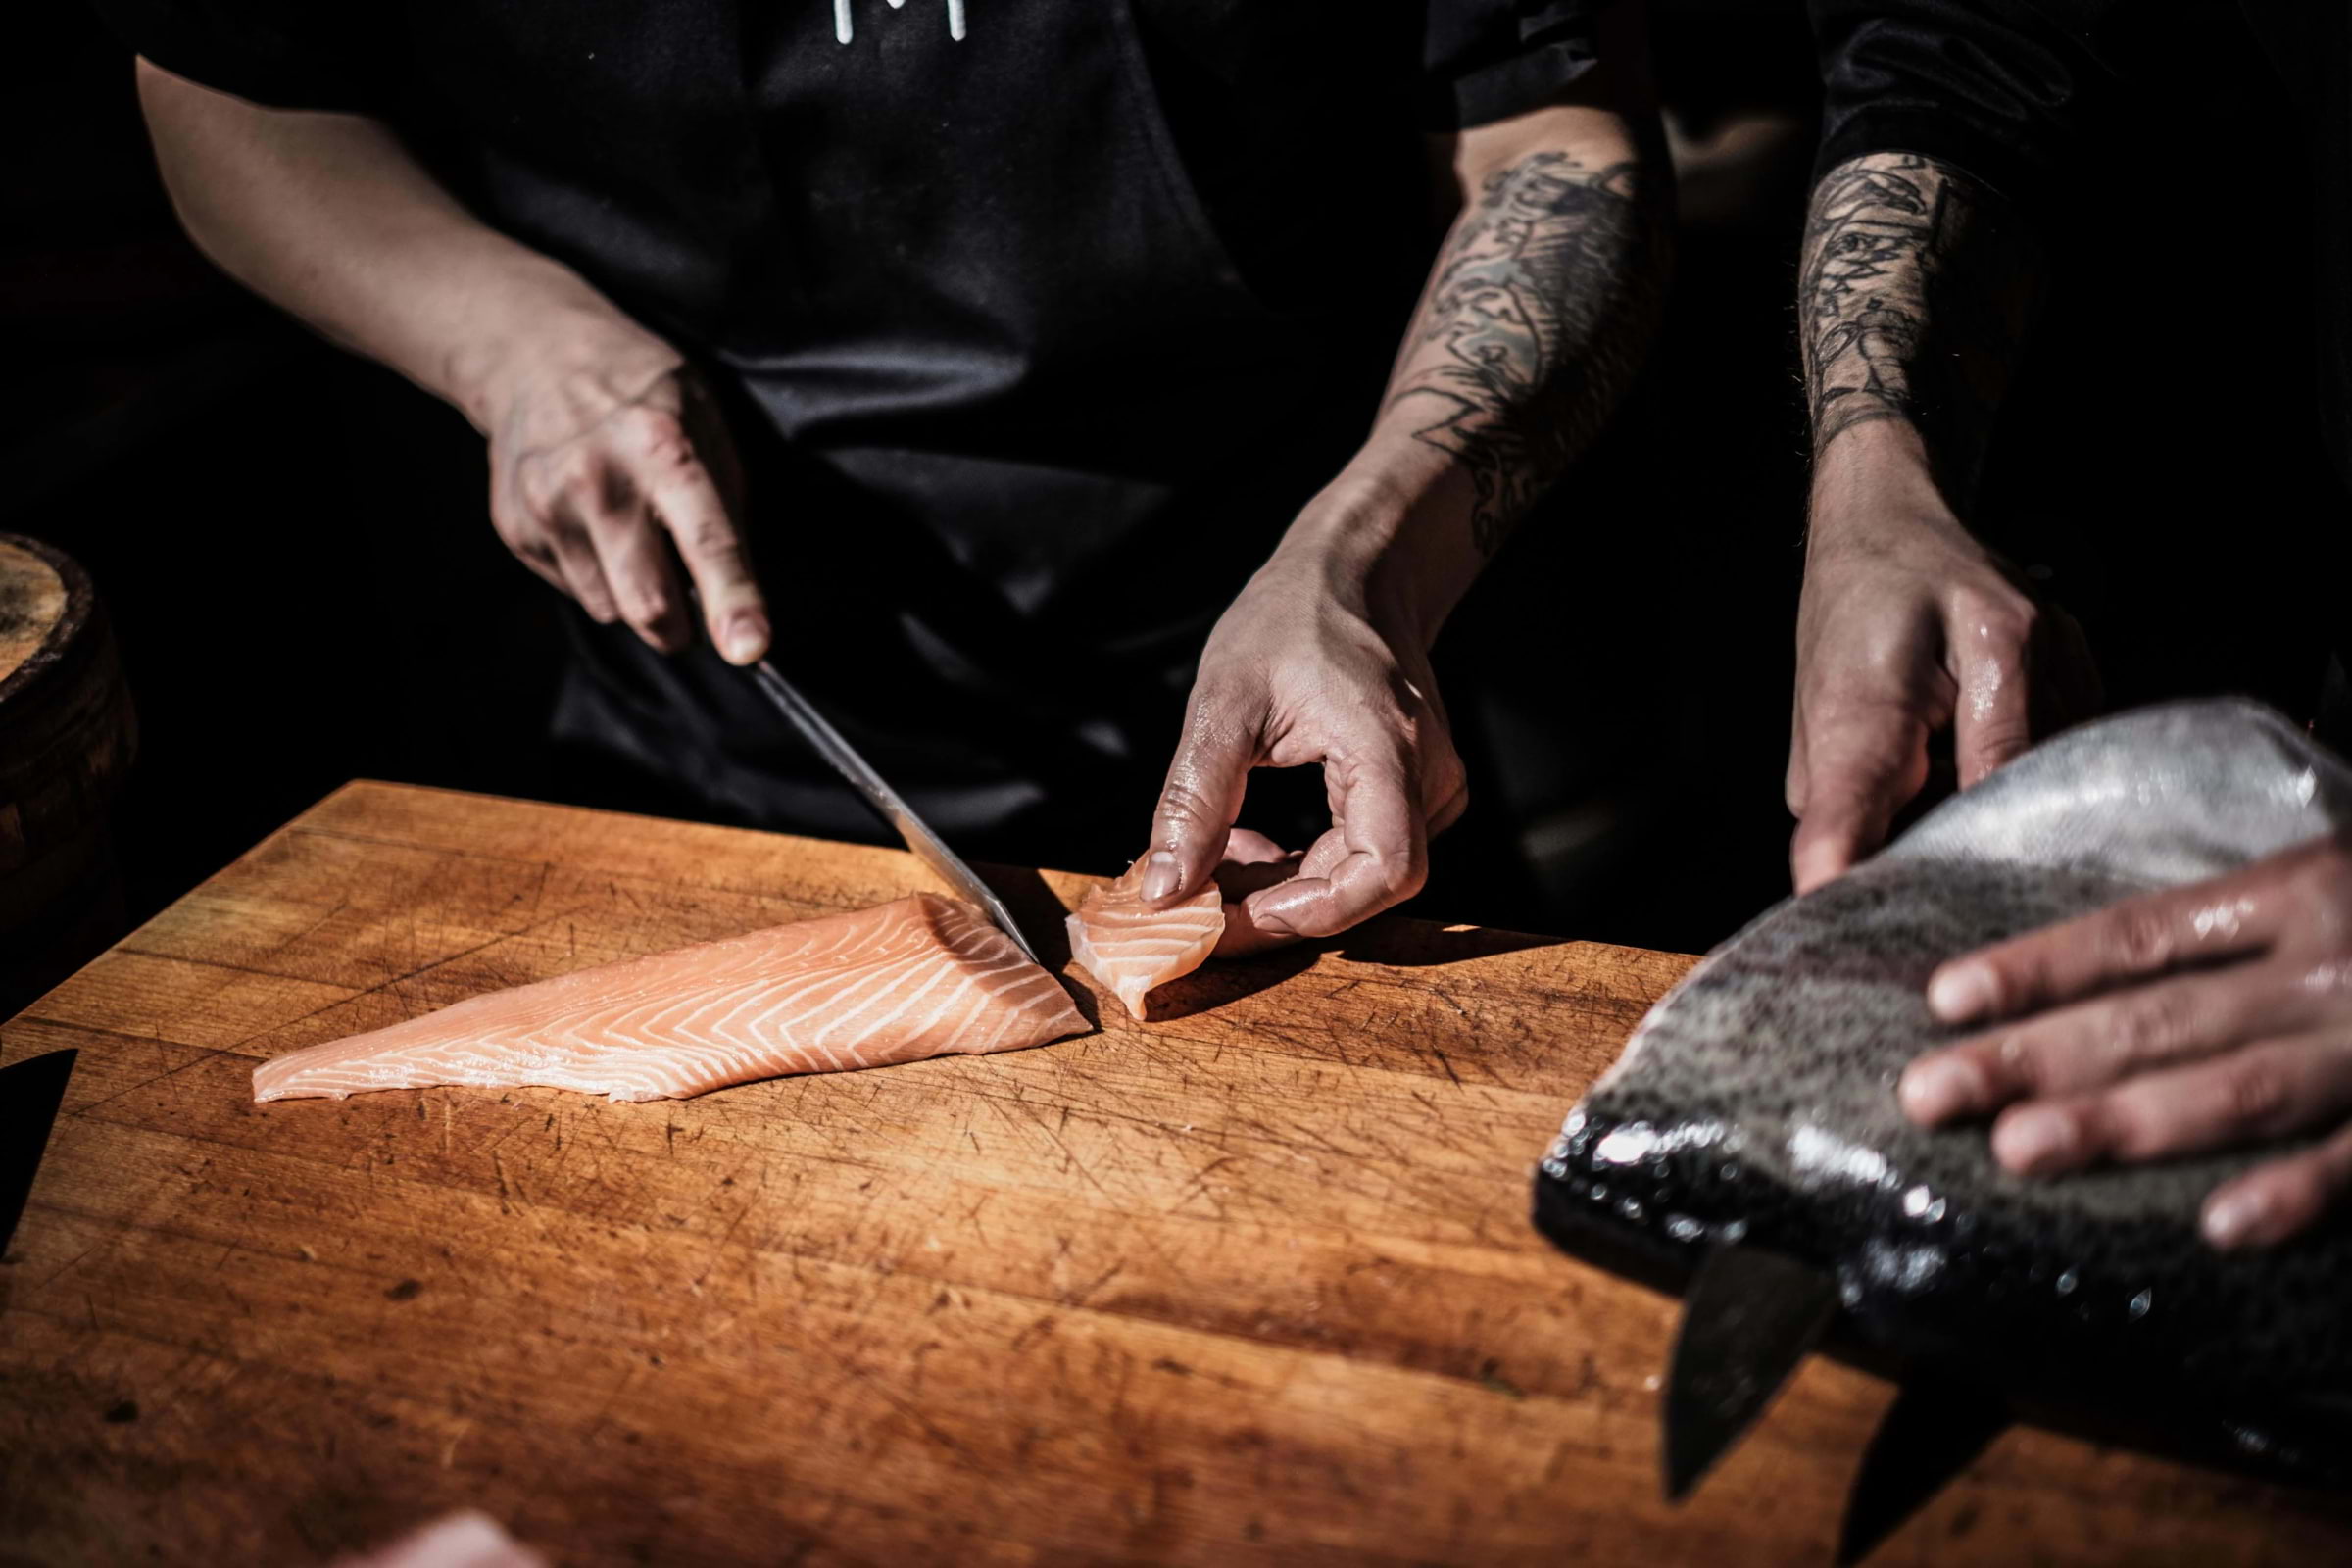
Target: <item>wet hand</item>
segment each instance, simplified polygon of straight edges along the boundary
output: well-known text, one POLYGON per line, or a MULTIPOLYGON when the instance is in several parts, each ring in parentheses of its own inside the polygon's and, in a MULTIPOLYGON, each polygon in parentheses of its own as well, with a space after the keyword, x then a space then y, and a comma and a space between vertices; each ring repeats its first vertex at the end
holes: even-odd
POLYGON ((676 652, 692 641, 693 610, 676 576, 681 559, 698 593, 710 641, 731 663, 750 663, 767 651, 770 625, 730 505, 740 488, 739 470, 718 409, 672 349, 643 336, 622 336, 608 345, 568 345, 561 368, 522 366, 506 376, 489 421, 493 523, 508 548, 542 578, 572 597, 599 623, 624 622, 658 651, 676 652))
POLYGON ((1217 952, 1226 956, 1300 938, 1334 935, 1413 895, 1426 881, 1428 840, 1457 819, 1468 802, 1466 782, 1421 639, 1373 609, 1355 575, 1309 552, 1278 553, 1222 616, 1208 641, 1190 699, 1187 722, 1154 815, 1144 892, 1154 899, 1180 898, 1215 879, 1227 890, 1227 930, 1217 952), (1333 825, 1298 856, 1249 830, 1235 830, 1251 769, 1313 764, 1323 767, 1333 825))
POLYGON ((1800 893, 1829 881, 1885 844, 1892 819, 1927 782, 1931 735, 1953 730, 1959 785, 1965 789, 2022 752, 2039 735, 2096 708, 2097 682, 2079 629, 2062 612, 2043 612, 2010 582, 1989 554, 1941 507, 1913 498, 1902 511, 1874 513, 1858 523, 1817 518, 1799 606, 1797 677, 1787 786, 1787 804, 1799 820, 1790 851, 1793 879, 1800 893))
POLYGON ((2105 1161, 2135 1162, 2235 1147, 2299 1134, 2328 1134, 2311 1148, 2261 1164, 2215 1190, 2202 1207, 2205 1236, 2219 1248, 2271 1246, 2310 1226, 2352 1189, 2352 837, 2317 840, 2222 878, 2142 898, 1949 961, 1930 979, 1928 1004, 1944 1022, 2001 1024, 1913 1061, 1899 1082, 1900 1104, 1914 1120, 1931 1124, 1992 1114, 1991 1149, 2000 1164, 2021 1174, 2047 1175, 2105 1161))

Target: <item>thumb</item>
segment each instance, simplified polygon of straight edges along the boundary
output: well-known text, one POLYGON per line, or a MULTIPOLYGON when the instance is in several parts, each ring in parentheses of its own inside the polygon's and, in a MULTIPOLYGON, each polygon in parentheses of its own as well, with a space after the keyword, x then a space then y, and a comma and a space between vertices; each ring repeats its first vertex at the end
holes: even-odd
POLYGON ((1206 886, 1221 858, 1244 799, 1248 772, 1257 762, 1264 705, 1230 691, 1210 691, 1197 686, 1188 719, 1156 807, 1141 892, 1146 900, 1155 902, 1175 898, 1206 886))

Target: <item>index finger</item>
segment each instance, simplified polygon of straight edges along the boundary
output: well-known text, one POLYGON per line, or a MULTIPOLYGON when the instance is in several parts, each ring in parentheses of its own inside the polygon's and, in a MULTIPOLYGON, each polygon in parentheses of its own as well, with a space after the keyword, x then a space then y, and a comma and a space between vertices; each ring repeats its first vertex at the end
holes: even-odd
POLYGON ((2284 919, 2277 868, 2261 863, 2220 878, 2143 896, 1948 960, 1933 973, 1926 988, 1929 1008, 1941 1022, 1961 1023, 2036 1010, 2093 993, 2121 981, 2151 977, 2186 961, 2234 956, 2266 950, 2284 919))
POLYGON ((710 471, 680 428, 664 427, 651 438, 640 455, 642 487, 652 510, 674 542, 697 590, 711 642, 729 662, 742 666, 765 655, 771 635, 764 603, 735 524, 710 471))
POLYGON ((1808 802, 1809 774, 1805 751, 1806 737, 1801 692, 1792 705, 1788 758, 1784 779, 1785 802, 1791 814, 1801 819, 1805 813, 1808 802))
POLYGON ((1333 936, 1412 896, 1426 880, 1427 831, 1400 757, 1375 760, 1324 760, 1332 781, 1334 826, 1307 852, 1300 875, 1250 897, 1243 905, 1252 925, 1269 933, 1313 937, 1333 936))
POLYGON ((1249 773, 1257 762, 1264 707, 1258 693, 1205 680, 1196 685, 1179 744, 1154 809, 1142 893, 1147 902, 1169 900, 1204 886, 1213 873, 1242 808, 1249 773))

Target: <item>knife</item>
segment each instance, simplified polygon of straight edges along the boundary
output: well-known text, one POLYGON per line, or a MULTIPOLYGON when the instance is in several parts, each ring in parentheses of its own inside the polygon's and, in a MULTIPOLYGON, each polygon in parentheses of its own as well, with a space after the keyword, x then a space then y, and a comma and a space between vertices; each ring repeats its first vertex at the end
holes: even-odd
POLYGON ((77 1055, 76 1048, 66 1048, 0 1067, 0 1256, 4 1256, 25 1206, 77 1055))
POLYGON ((1667 1499, 1679 1500, 1753 1423, 1822 1335, 1839 1303, 1836 1280, 1821 1270, 1770 1251, 1731 1244, 1708 1254, 1688 1290, 1672 1356, 1664 1403, 1664 1483, 1667 1499))
POLYGON ((1044 964, 1004 903, 872 767, 790 682, 764 658, 749 667, 755 682, 798 732, 894 828, 907 848, 957 894, 978 906, 1034 962, 1044 964))

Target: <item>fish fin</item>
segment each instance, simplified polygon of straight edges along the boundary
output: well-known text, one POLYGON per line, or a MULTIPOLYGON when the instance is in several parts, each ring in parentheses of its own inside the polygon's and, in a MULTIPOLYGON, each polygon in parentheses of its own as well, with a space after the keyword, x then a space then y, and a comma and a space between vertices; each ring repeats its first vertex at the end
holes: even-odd
POLYGON ((1872 1437, 1848 1494, 1836 1561, 1842 1568, 1861 1562, 2013 1423, 2008 1398, 1982 1381, 1947 1372, 1930 1372, 1906 1380, 1872 1437))
POLYGON ((1663 1479, 1666 1499, 1678 1502, 1753 1423, 1825 1332, 1838 1305, 1838 1285, 1829 1273, 1778 1253, 1739 1245, 1718 1248, 1703 1260, 1688 1291, 1671 1360, 1663 1407, 1663 1479))

